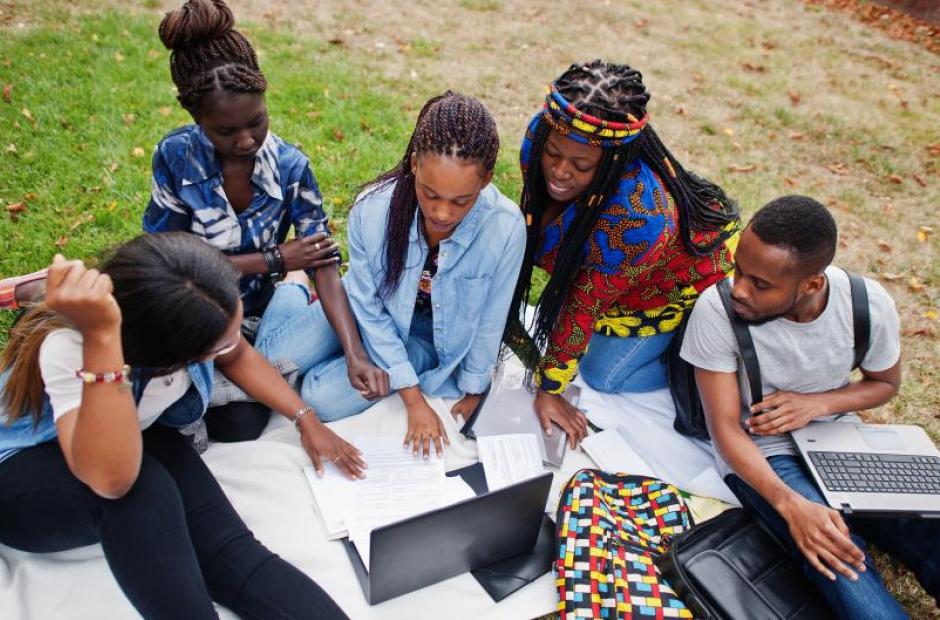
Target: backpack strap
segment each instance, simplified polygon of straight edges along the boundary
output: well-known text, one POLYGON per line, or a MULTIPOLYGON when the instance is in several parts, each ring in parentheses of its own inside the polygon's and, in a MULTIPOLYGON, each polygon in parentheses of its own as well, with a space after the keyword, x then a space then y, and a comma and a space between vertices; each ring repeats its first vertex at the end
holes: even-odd
POLYGON ((752 405, 763 401, 760 366, 748 326, 733 310, 731 299, 731 287, 728 278, 718 282, 717 286, 720 298, 728 317, 736 339, 749 383, 752 405))
POLYGON ((865 283, 863 277, 855 273, 844 270, 849 279, 851 292, 854 341, 854 352, 853 369, 858 368, 869 350, 871 328, 869 300, 865 283))

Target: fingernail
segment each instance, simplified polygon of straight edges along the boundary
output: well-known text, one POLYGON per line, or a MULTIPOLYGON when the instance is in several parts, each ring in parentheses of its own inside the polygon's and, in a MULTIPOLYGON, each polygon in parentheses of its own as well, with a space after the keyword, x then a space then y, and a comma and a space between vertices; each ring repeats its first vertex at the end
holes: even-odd
POLYGON ((552 434, 552 430, 551 428, 547 428, 545 431, 545 432, 547 436, 551 436, 552 434))

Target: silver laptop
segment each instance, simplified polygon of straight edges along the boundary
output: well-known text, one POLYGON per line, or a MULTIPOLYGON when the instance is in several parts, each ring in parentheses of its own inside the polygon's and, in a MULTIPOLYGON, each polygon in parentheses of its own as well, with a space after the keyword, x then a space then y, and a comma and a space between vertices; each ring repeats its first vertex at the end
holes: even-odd
POLYGON ((940 518, 940 452, 921 427, 906 425, 876 425, 853 422, 832 421, 828 422, 813 422, 791 433, 802 457, 829 505, 847 515, 907 515, 940 518))

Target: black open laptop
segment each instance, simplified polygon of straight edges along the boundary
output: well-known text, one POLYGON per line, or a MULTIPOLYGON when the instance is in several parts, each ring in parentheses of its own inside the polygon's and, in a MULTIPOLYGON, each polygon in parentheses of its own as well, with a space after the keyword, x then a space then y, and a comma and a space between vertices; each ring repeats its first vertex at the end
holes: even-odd
POLYGON ((534 547, 541 528, 552 476, 549 472, 504 488, 372 530, 370 547, 370 565, 367 570, 355 545, 347 539, 343 541, 367 601, 373 605, 472 570, 479 569, 528 552, 534 547))

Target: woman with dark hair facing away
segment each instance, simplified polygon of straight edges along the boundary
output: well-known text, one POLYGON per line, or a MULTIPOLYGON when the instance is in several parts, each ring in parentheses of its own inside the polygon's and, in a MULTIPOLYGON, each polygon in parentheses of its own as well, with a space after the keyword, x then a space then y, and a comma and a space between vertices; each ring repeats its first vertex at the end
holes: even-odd
MULTIPOLYGON (((370 357, 389 373, 390 388, 398 392, 407 408, 408 426, 404 444, 428 457, 432 443, 439 455, 447 439, 444 428, 424 396, 459 398, 451 412, 468 417, 488 385, 496 362, 509 305, 525 245, 525 227, 518 207, 490 183, 500 144, 494 119, 478 100, 448 91, 424 104, 402 159, 391 169, 366 185, 350 212, 347 229, 350 265, 345 284, 370 357)), ((337 356, 313 367, 304 377, 301 393, 325 421, 361 413, 369 404, 349 382, 344 357, 337 356)), ((319 327, 303 312, 294 319, 307 325, 290 327, 294 333, 309 333, 319 327)))
POLYGON ((338 461, 350 476, 360 475, 363 464, 357 450, 324 426, 276 370, 241 337, 242 308, 237 271, 223 255, 191 234, 169 233, 140 236, 118 248, 98 271, 57 255, 48 271, 46 301, 31 306, 12 329, 0 363, 0 542, 13 548, 40 553, 55 552, 100 542, 115 579, 133 606, 144 618, 215 618, 214 600, 246 618, 344 618, 342 611, 312 580, 257 542, 187 438, 176 429, 202 417, 208 403, 213 364, 255 398, 295 421, 304 447, 320 471, 324 459, 338 461))
POLYGON ((553 421, 567 432, 572 446, 586 434, 587 418, 560 396, 579 371, 590 387, 606 393, 653 391, 667 386, 663 356, 678 325, 701 291, 727 275, 731 268, 728 242, 739 226, 738 208, 718 186, 686 170, 663 145, 649 121, 647 106, 650 97, 639 72, 627 66, 597 60, 573 65, 551 84, 542 110, 531 120, 522 143, 521 163, 524 179, 521 206, 527 222, 527 248, 515 291, 505 338, 527 365, 538 387, 534 408, 547 434, 553 421), (522 317, 530 296, 535 265, 551 274, 538 303, 531 339, 522 326, 522 317))
MULTIPOLYGON (((196 124, 176 129, 164 137, 154 152, 152 194, 142 222, 146 232, 185 231, 198 235, 225 253, 242 274, 241 291, 246 313, 246 334, 272 363, 287 360, 299 366, 317 361, 338 341, 347 357, 350 382, 367 398, 374 399, 388 393, 388 378, 368 360, 336 268, 341 256, 329 233, 320 193, 306 155, 270 132, 264 96, 268 84, 258 65, 256 53, 246 38, 234 28, 234 16, 223 0, 188 0, 181 9, 166 14, 159 27, 160 38, 171 51, 170 68, 181 106, 189 112, 196 124), (311 301, 305 276, 275 291, 275 286, 287 272, 304 269, 312 276, 319 298, 316 308, 328 318, 327 342, 298 342, 296 336, 282 331, 278 317, 264 320, 265 313, 279 305, 281 315, 311 301), (297 236, 285 241, 292 224, 297 236)), ((268 410, 257 403, 235 402, 211 409, 206 419, 211 438, 226 441, 254 439, 263 431, 269 416, 268 410)))

